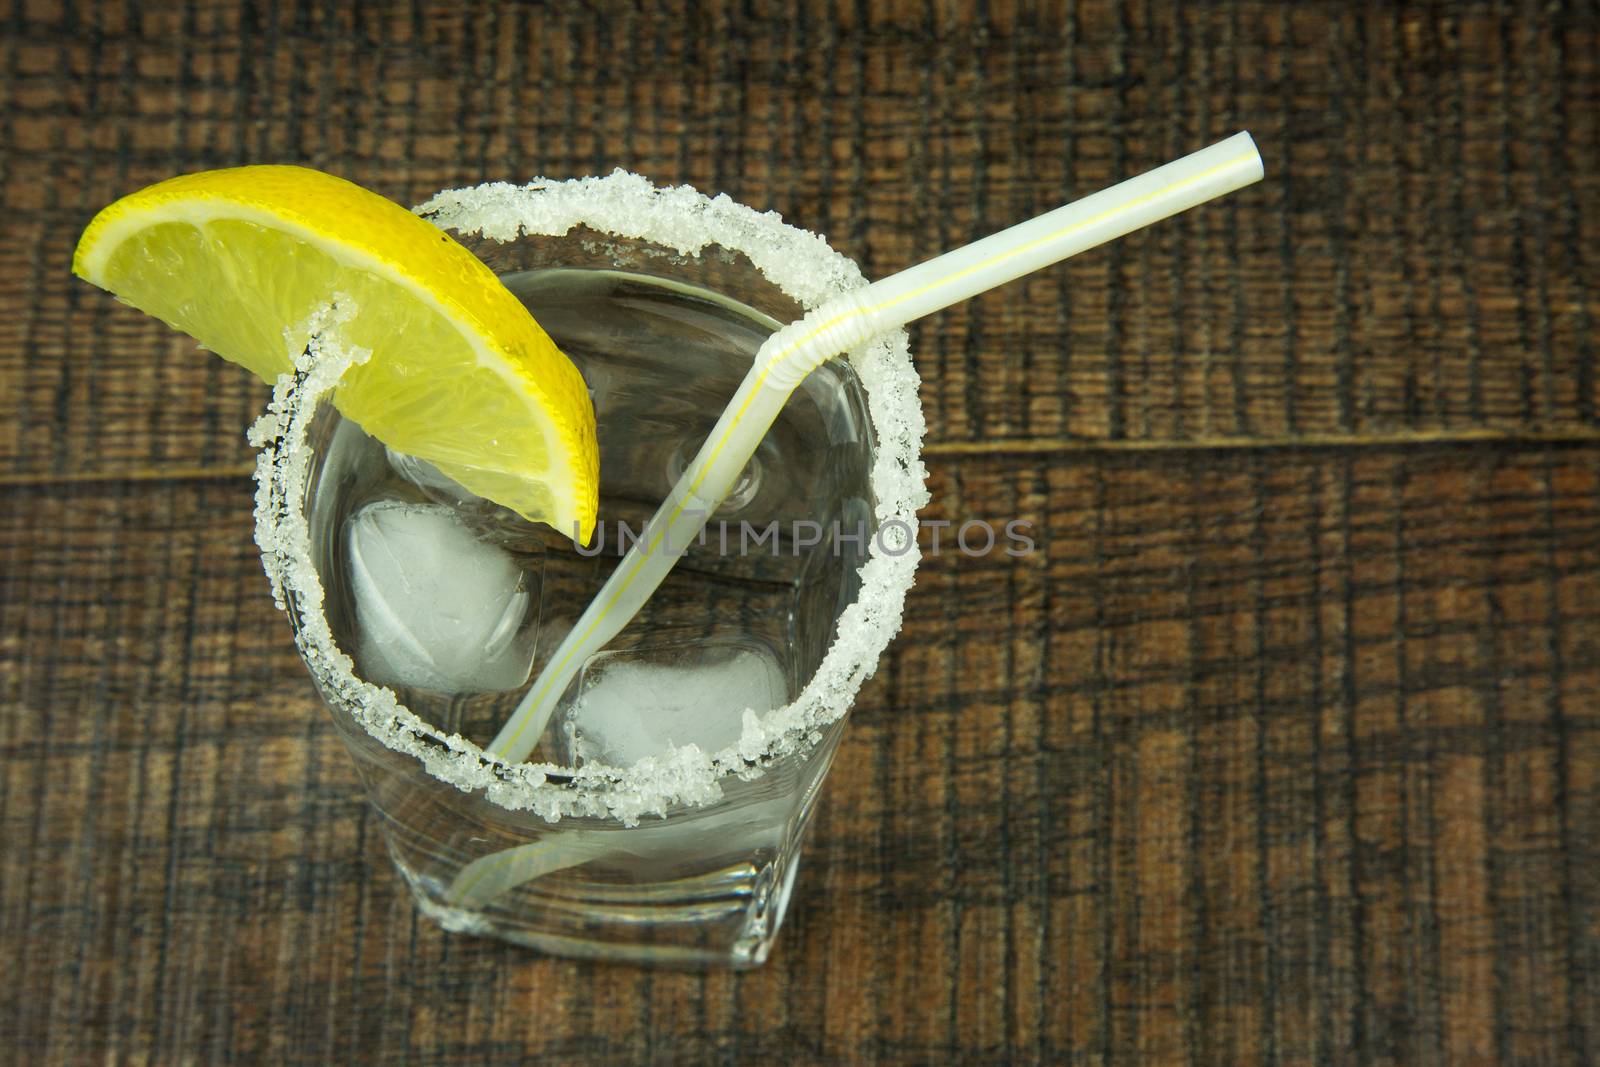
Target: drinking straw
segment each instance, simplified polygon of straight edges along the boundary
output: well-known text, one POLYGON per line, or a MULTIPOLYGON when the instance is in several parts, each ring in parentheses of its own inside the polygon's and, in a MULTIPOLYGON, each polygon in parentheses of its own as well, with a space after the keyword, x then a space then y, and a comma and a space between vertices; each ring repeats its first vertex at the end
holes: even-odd
POLYGON ((1258 181, 1263 175, 1262 161, 1248 132, 1241 132, 1190 155, 854 291, 836 296, 770 336, 758 351, 747 374, 707 438, 648 524, 646 537, 635 543, 560 645, 487 750, 512 764, 524 760, 536 745, 568 684, 581 667, 632 619, 718 507, 799 383, 823 362, 878 335, 1041 268, 1258 181))

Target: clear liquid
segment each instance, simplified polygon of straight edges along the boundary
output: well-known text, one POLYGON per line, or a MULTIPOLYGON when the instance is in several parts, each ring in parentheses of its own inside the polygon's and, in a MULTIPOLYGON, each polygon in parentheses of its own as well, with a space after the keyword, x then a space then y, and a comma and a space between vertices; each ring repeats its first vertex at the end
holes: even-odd
MULTIPOLYGON (((329 560, 324 572, 328 617, 336 638, 369 680, 392 686, 406 705, 436 726, 486 744, 609 574, 704 439, 776 322, 723 296, 666 280, 614 271, 561 269, 517 273, 502 278, 582 372, 595 404, 601 456, 601 495, 597 539, 581 552, 567 538, 463 492, 423 464, 388 452, 349 422, 336 431, 310 513, 329 560), (395 669, 428 642, 427 631, 385 651, 373 649, 373 620, 360 610, 362 585, 396 581, 396 566, 375 573, 352 538, 352 519, 383 501, 447 508, 478 540, 505 552, 516 566, 513 618, 495 620, 508 646, 528 650, 525 672, 503 660, 476 674, 470 661, 441 671, 395 669)), ((597 756, 598 747, 575 735, 570 712, 585 693, 635 698, 639 690, 608 682, 601 669, 635 655, 684 692, 704 673, 711 698, 737 704, 739 678, 777 678, 755 693, 767 707, 792 700, 826 652, 839 611, 854 599, 866 542, 832 537, 836 520, 844 533, 871 532, 870 435, 863 390, 846 362, 836 359, 801 385, 698 543, 691 546, 639 616, 578 674, 563 700, 537 755, 563 764, 597 756)), ((400 558, 398 574, 408 585, 416 576, 400 558)), ((440 658, 458 659, 456 648, 446 648, 440 658)), ((707 706, 708 718, 731 709, 707 706)), ((447 571, 439 584, 456 585, 447 571)))
MULTIPOLYGON (((592 555, 550 530, 472 496, 408 457, 394 455, 347 420, 331 426, 307 508, 328 623, 365 678, 392 687, 405 705, 438 728, 487 743, 624 553, 614 534, 619 521, 636 530, 652 514, 706 435, 776 322, 725 297, 670 281, 613 271, 558 269, 503 277, 584 375, 595 401, 601 454, 600 545, 592 555), (374 648, 372 598, 399 600, 421 592, 449 606, 426 617, 402 639, 374 648), (378 536, 395 511, 423 518, 404 539, 378 536), (470 655, 491 657, 477 670, 470 655)), ((708 752, 737 739, 738 714, 793 700, 831 644, 838 615, 856 596, 867 541, 792 538, 796 519, 872 534, 871 437, 863 390, 846 362, 834 361, 815 372, 796 392, 711 525, 705 544, 692 546, 636 619, 586 665, 569 688, 535 756, 568 767, 593 759, 618 767, 669 744, 695 742, 708 752), (740 524, 780 530, 775 542, 739 551, 740 524)), ((634 958, 760 962, 781 920, 806 824, 843 723, 836 723, 811 750, 783 759, 757 779, 725 779, 721 800, 628 827, 613 819, 571 818, 545 824, 446 787, 419 791, 396 766, 406 758, 359 743, 351 748, 380 812, 392 856, 423 907, 449 928, 488 933, 555 951, 634 958), (500 882, 472 882, 485 863, 493 864, 500 882), (468 882, 491 891, 462 894, 468 882)))

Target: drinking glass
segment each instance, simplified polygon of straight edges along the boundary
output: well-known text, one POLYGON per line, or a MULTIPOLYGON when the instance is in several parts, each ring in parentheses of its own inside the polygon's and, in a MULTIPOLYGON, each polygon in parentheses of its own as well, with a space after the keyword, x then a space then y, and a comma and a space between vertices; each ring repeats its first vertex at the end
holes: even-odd
POLYGON ((605 178, 453 190, 419 207, 491 266, 583 373, 595 406, 601 457, 599 524, 587 546, 474 496, 424 462, 388 450, 335 410, 337 378, 360 354, 343 349, 333 320, 280 385, 253 438, 261 446, 256 539, 303 656, 379 815, 391 857, 422 910, 450 930, 494 936, 557 954, 665 963, 752 966, 766 959, 785 913, 807 829, 854 696, 896 629, 916 565, 915 510, 926 500, 919 457, 922 419, 904 332, 897 330, 821 367, 800 386, 697 542, 673 547, 681 559, 636 619, 580 669, 529 762, 510 763, 483 749, 683 470, 770 332, 831 296, 863 284, 859 269, 818 237, 734 202, 617 173, 605 178))

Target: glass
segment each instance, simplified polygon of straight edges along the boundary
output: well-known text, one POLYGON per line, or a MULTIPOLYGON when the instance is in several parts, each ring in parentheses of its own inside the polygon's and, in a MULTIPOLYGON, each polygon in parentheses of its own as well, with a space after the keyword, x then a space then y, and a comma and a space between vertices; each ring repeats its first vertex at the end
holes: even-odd
POLYGON ((287 387, 257 433, 264 444, 258 538, 311 670, 380 815, 392 858, 423 910, 449 929, 494 936, 565 955, 690 964, 756 965, 766 958, 782 920, 818 791, 841 737, 848 704, 894 630, 917 557, 910 523, 921 500, 920 417, 903 333, 826 364, 802 383, 730 495, 637 618, 578 672, 530 764, 506 765, 482 751, 692 456, 768 334, 826 296, 860 281, 852 265, 810 235, 728 202, 620 176, 522 189, 518 225, 508 231, 490 190, 443 194, 431 204, 442 224, 499 235, 465 237, 582 371, 595 403, 601 451, 601 504, 596 537, 585 547, 463 491, 424 462, 389 452, 319 396, 336 380, 341 352, 287 387), (574 225, 550 220, 552 206, 575 204, 574 225))

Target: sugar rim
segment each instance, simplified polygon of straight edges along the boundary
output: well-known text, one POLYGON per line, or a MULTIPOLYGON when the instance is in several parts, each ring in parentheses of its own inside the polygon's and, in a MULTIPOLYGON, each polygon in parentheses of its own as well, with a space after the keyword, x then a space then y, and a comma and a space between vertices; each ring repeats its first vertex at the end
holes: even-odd
MULTIPOLYGON (((528 810, 551 822, 564 816, 613 817, 629 825, 675 807, 698 807, 721 798, 723 777, 758 778, 772 763, 818 744, 823 728, 841 719, 901 623, 904 602, 920 556, 914 535, 916 511, 929 500, 920 455, 924 424, 906 331, 898 329, 847 354, 866 392, 878 445, 870 478, 877 501, 876 518, 886 536, 871 539, 856 601, 842 612, 835 641, 794 702, 761 715, 747 712, 739 742, 709 755, 691 744, 625 768, 504 762, 458 734, 443 734, 400 703, 392 691, 361 680, 334 639, 322 611, 323 591, 311 561, 309 528, 303 507, 311 454, 306 438, 319 403, 349 366, 367 357, 318 340, 296 358, 296 372, 281 376, 267 411, 250 431, 250 442, 261 450, 257 463, 256 538, 278 607, 294 614, 297 643, 326 700, 358 721, 373 738, 392 750, 416 757, 430 775, 510 810, 528 810)), ((617 236, 645 240, 688 257, 716 244, 745 255, 767 279, 807 310, 866 283, 858 266, 816 234, 785 223, 776 212, 761 213, 722 194, 712 199, 687 186, 660 188, 620 169, 608 176, 559 181, 539 179, 523 187, 499 182, 442 192, 414 210, 441 226, 505 243, 523 235, 562 236, 578 225, 617 236)), ((312 336, 338 312, 332 307, 314 317, 312 336)))

